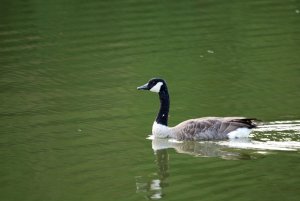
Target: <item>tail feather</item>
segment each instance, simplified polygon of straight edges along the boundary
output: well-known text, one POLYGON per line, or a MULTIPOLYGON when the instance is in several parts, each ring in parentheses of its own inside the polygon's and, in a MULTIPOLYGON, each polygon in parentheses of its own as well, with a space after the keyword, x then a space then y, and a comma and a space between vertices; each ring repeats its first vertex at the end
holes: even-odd
POLYGON ((259 121, 258 119, 254 118, 242 118, 240 119, 232 119, 231 122, 236 122, 244 124, 245 126, 246 127, 251 129, 252 128, 256 128, 257 126, 257 121, 259 121))

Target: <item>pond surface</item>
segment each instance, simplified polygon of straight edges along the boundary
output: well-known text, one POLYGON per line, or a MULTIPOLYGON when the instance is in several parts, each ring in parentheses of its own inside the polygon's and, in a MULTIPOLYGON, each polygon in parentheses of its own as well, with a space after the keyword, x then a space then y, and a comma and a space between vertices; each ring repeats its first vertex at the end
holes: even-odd
POLYGON ((82 1, 55 0, 51 1, 14 1, 2 0, 0 11, 0 200, 10 201, 59 200, 69 201, 84 200, 92 201, 139 200, 231 200, 298 201, 300 197, 300 47, 300 0, 263 0, 243 1, 199 0, 181 1, 177 0, 155 1, 146 0, 82 1), (137 92, 136 87, 157 76, 165 78, 168 83, 171 99, 170 126, 187 119, 205 116, 242 116, 255 117, 263 121, 248 140, 240 141, 205 142, 179 142, 167 140, 148 139, 159 104, 155 94, 137 92))

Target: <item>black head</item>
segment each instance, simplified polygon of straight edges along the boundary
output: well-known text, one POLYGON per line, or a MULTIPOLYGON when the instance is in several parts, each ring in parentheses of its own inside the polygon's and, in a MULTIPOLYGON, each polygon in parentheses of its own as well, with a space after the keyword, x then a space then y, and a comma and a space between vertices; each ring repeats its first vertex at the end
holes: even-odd
POLYGON ((153 78, 151 79, 144 85, 136 88, 139 90, 149 90, 149 91, 158 93, 164 90, 167 90, 167 86, 165 81, 163 79, 157 78, 153 78))

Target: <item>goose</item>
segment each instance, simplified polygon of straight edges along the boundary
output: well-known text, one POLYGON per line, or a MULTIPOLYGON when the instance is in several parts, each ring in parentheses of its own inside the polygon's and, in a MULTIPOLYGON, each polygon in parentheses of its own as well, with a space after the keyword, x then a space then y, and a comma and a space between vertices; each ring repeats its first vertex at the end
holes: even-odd
POLYGON ((168 117, 170 105, 170 101, 167 84, 165 80, 160 78, 152 78, 144 85, 136 88, 139 90, 148 90, 155 93, 158 93, 160 101, 160 108, 152 127, 152 133, 155 138, 172 138, 179 141, 186 140, 196 141, 197 140, 221 140, 239 138, 248 137, 253 127, 254 129, 257 125, 254 118, 238 117, 206 117, 191 119, 184 121, 173 127, 168 127, 168 117))

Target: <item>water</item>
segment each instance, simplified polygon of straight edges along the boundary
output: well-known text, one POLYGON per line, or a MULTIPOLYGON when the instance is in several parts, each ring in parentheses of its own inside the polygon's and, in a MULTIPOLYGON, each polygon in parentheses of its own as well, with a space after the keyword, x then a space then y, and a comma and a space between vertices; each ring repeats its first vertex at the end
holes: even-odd
POLYGON ((121 1, 37 1, 3 0, 0 9, 0 160, 0 199, 8 201, 19 200, 90 200, 146 200, 150 199, 177 200, 299 200, 300 172, 299 160, 300 78, 300 27, 299 0, 282 1, 278 0, 253 1, 249 2, 212 0, 170 1, 131 0, 121 1), (171 98, 170 124, 174 125, 186 119, 204 116, 248 116, 264 120, 262 125, 256 129, 249 141, 193 142, 156 141, 147 139, 158 108, 158 99, 154 93, 142 93, 135 88, 155 76, 162 76, 167 80, 171 98))

